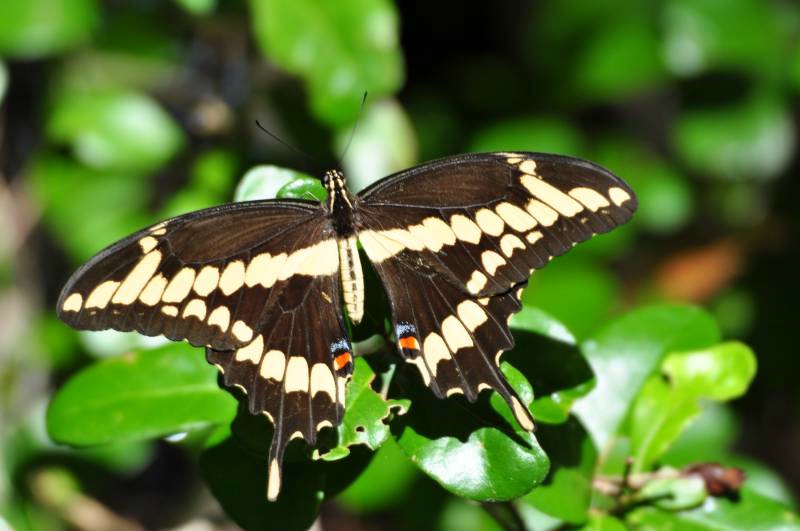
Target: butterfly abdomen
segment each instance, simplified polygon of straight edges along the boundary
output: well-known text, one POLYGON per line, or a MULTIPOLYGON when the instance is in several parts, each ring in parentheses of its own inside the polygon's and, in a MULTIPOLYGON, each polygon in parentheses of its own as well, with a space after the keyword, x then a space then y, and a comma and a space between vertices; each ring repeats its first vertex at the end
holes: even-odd
POLYGON ((364 291, 363 274, 357 247, 355 235, 338 241, 342 290, 344 300, 350 320, 355 324, 359 324, 363 316, 364 296, 364 291))

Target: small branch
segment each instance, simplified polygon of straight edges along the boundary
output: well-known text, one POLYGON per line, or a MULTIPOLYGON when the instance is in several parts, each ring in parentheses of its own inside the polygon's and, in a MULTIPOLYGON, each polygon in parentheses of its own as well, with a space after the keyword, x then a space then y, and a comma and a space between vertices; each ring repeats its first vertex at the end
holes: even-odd
POLYGON ((383 350, 386 346, 385 340, 382 335, 375 334, 364 340, 353 344, 354 356, 366 356, 383 350))
POLYGON ((144 528, 134 521, 120 516, 98 501, 80 492, 78 485, 71 476, 59 469, 45 469, 34 473, 31 477, 30 482, 31 493, 38 503, 51 510, 72 527, 81 531, 106 531, 112 529, 116 531, 144 531, 144 528))

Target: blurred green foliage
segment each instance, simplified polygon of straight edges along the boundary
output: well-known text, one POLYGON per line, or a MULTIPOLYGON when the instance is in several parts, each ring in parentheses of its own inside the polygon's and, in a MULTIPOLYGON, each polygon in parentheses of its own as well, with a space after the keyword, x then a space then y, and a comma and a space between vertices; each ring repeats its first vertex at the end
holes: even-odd
POLYGON ((790 2, 751 0, 546 0, 475 7, 449 2, 422 5, 377 0, 138 1, 32 0, 0 3, 0 172, 0 332, 0 529, 110 528, 134 522, 146 528, 174 527, 200 514, 212 527, 226 518, 245 528, 304 529, 320 517, 325 528, 365 526, 451 530, 527 529, 795 529, 800 460, 791 449, 799 423, 793 312, 797 290, 796 119, 800 89, 800 7, 790 2), (278 197, 325 198, 317 174, 340 163, 354 191, 422 160, 466 151, 525 150, 576 155, 605 165, 633 185, 641 204, 632 223, 575 249, 533 276, 511 323, 517 347, 503 357, 502 369, 539 424, 534 435, 520 430, 503 400, 484 394, 476 405, 457 397, 437 401, 374 335, 383 333, 387 314, 373 282, 366 322, 353 330, 359 358, 343 425, 325 434, 316 452, 294 443, 288 450, 282 495, 275 504, 265 502, 266 450, 273 429, 264 418, 249 415, 196 349, 130 334, 73 332, 56 321, 52 309, 61 285, 72 269, 105 246, 148 223, 223 202, 278 197), (742 468, 748 476, 738 494, 720 498, 687 466, 712 462, 742 468), (258 131, 254 120, 306 153, 303 157, 258 131), (92 522, 76 520, 88 506, 98 509, 92 522), (209 504, 204 488, 220 503, 209 504))

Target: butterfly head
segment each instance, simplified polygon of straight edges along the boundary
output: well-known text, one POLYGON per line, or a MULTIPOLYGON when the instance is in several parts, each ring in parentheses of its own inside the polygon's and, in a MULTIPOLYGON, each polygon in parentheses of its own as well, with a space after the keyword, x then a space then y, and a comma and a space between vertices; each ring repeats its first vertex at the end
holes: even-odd
POLYGON ((343 173, 338 170, 328 170, 325 174, 322 180, 322 184, 327 190, 330 203, 329 206, 332 212, 337 199, 342 199, 352 210, 352 205, 349 198, 349 193, 347 189, 343 173))

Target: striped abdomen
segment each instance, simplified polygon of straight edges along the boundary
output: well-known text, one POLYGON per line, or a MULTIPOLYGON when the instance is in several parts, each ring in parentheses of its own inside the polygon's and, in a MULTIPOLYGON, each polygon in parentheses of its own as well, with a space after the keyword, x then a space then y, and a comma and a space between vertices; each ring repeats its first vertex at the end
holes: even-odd
POLYGON ((363 316, 364 291, 363 274, 358 252, 355 235, 338 241, 340 262, 340 268, 343 297, 351 321, 355 324, 359 324, 363 316))

